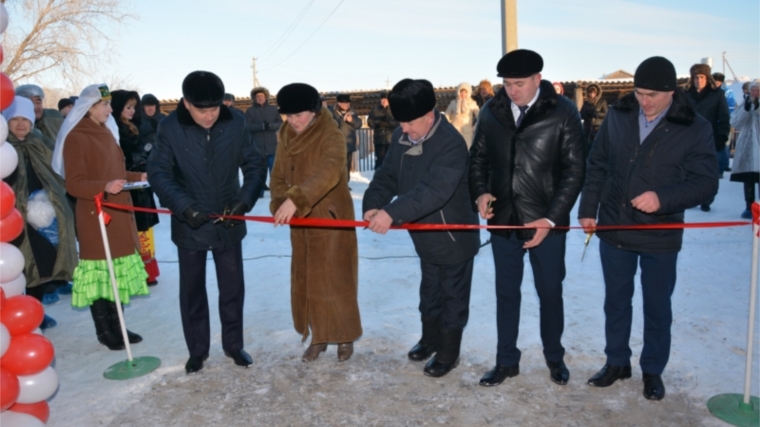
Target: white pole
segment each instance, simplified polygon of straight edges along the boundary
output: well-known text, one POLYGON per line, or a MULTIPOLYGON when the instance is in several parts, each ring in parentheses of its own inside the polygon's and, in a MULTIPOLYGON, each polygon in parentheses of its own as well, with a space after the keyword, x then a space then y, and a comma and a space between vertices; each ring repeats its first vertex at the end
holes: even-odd
POLYGON ((126 330, 118 288, 114 270, 113 264, 104 218, 104 214, 101 208, 98 216, 102 238, 104 246, 109 273, 116 306, 120 324, 122 335, 129 361, 133 361, 133 359, 126 330))
POLYGON ((754 336, 755 313, 757 292, 758 268, 758 256, 760 239, 758 236, 759 226, 753 223, 753 241, 751 278, 749 319, 748 332, 745 373, 744 401, 745 405, 750 403, 751 374, 752 370, 753 340, 754 336))

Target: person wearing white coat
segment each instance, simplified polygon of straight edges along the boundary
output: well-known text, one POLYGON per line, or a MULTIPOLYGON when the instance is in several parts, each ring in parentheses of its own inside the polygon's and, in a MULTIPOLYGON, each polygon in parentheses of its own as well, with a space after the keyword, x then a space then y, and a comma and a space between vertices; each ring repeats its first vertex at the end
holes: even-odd
POLYGON ((739 135, 737 139, 730 180, 736 182, 743 182, 745 196, 746 208, 741 217, 747 219, 752 219, 751 208, 752 204, 755 200, 755 187, 760 180, 760 79, 756 79, 750 85, 750 92, 744 96, 744 105, 736 107, 731 116, 731 125, 739 131, 739 135))
POLYGON ((451 123, 463 136, 469 149, 472 143, 475 123, 477 119, 480 110, 476 102, 471 98, 472 88, 470 84, 466 83, 462 83, 458 86, 457 95, 457 99, 451 101, 445 113, 446 117, 451 123))

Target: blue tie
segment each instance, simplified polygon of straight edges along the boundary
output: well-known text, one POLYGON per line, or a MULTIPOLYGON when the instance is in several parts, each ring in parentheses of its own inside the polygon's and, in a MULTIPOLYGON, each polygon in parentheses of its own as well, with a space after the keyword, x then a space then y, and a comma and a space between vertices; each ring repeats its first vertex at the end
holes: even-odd
POLYGON ((520 113, 519 117, 517 119, 516 123, 516 127, 519 127, 524 118, 526 112, 529 107, 530 106, 527 105, 523 106, 518 106, 520 113))

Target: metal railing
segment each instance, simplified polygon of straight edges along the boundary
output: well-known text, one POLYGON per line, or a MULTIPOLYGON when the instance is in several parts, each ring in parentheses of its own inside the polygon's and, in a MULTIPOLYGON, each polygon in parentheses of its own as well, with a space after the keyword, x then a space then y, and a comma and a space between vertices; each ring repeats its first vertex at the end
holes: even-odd
POLYGON ((373 137, 374 133, 372 129, 366 128, 356 130, 357 142, 357 150, 354 154, 354 158, 352 166, 352 171, 373 171, 375 167, 375 161, 373 137))

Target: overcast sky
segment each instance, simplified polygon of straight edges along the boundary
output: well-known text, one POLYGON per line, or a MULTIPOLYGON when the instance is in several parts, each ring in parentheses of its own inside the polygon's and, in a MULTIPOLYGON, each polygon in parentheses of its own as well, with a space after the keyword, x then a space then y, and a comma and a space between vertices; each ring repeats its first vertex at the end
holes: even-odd
MULTIPOLYGON (((257 57, 258 79, 274 93, 283 85, 298 81, 311 84, 321 91, 380 89, 405 77, 430 79, 435 86, 454 86, 462 82, 476 83, 485 77, 497 81, 495 67, 501 56, 500 1, 496 0, 363 0, 131 0, 131 10, 138 18, 115 26, 114 61, 103 66, 96 77, 104 81, 118 75, 140 90, 164 99, 181 97, 181 81, 188 72, 200 69, 212 71, 221 76, 228 91, 239 97, 248 96, 252 86, 251 57, 257 57)), ((712 57, 715 71, 723 71, 721 56, 723 51, 737 76, 760 77, 760 7, 757 0, 714 1, 700 0, 582 0, 564 1, 534 0, 518 2, 518 47, 536 50, 545 58, 544 79, 564 81, 597 78, 620 68, 633 73, 637 65, 649 56, 662 55, 672 60, 679 74, 687 74, 689 67, 704 57, 712 57)), ((56 76, 47 76, 48 84, 56 82, 56 76)))

